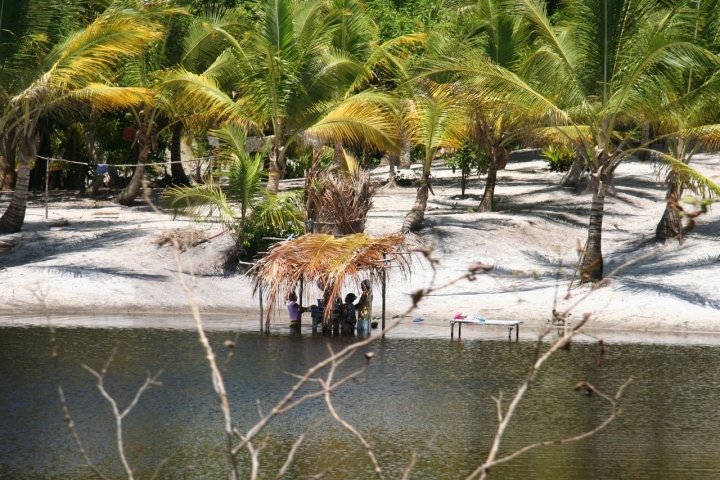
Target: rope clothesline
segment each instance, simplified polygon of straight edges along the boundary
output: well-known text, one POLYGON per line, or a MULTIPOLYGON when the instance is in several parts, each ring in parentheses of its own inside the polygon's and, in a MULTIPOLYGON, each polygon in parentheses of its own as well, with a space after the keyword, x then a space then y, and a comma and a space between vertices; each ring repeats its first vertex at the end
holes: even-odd
MULTIPOLYGON (((49 189, 49 176, 50 164, 53 162, 63 162, 73 164, 82 165, 90 167, 106 166, 121 167, 137 167, 139 164, 122 164, 118 165, 103 163, 105 164, 94 164, 58 158, 47 157, 36 155, 37 158, 47 161, 46 165, 45 186, 45 218, 48 219, 49 189)), ((159 163, 145 163, 146 166, 159 165, 165 165, 176 163, 184 163, 197 161, 201 160, 212 159, 216 156, 212 155, 210 156, 202 157, 186 160, 174 161, 170 161, 159 163)), ((212 173, 212 164, 210 164, 210 170, 212 173)))
MULTIPOLYGON (((63 162, 67 163, 74 164, 97 167, 102 165, 118 167, 137 167, 139 164, 93 164, 89 163, 70 160, 59 158, 52 158, 36 155, 36 157, 50 162, 63 162)), ((178 163, 186 163, 201 160, 211 159, 215 156, 207 156, 192 159, 175 161, 171 161, 150 163, 145 163, 144 166, 164 165, 178 163)))

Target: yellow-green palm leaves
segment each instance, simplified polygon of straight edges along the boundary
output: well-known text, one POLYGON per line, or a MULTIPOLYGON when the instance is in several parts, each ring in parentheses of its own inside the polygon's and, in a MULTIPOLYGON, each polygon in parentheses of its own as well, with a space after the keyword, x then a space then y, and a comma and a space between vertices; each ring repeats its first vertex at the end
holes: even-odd
MULTIPOLYGON (((262 159, 258 157, 252 158, 245 152, 246 132, 240 125, 226 123, 220 128, 209 132, 219 138, 222 146, 218 153, 218 161, 230 163, 228 194, 231 200, 240 203, 240 218, 244 220, 253 200, 262 190, 261 183, 263 178, 262 165, 262 159)), ((207 183, 193 187, 177 187, 169 189, 165 195, 166 202, 174 214, 189 214, 206 220, 216 215, 220 221, 226 224, 235 224, 235 212, 227 197, 219 186, 210 179, 207 183)))
POLYGON ((360 48, 343 50, 342 46, 357 45, 356 25, 347 23, 355 14, 347 3, 343 12, 333 11, 327 2, 318 1, 264 0, 259 19, 242 33, 229 18, 204 24, 205 34, 198 28, 192 48, 206 53, 215 48, 218 59, 223 58, 213 75, 194 75, 180 69, 166 78, 164 87, 185 99, 189 116, 199 115, 242 124, 253 131, 271 133, 268 154, 270 158, 270 190, 277 191, 279 179, 284 175, 288 147, 305 135, 323 142, 366 143, 381 149, 394 149, 392 102, 388 96, 371 89, 358 93, 354 92, 368 75, 367 70, 356 56, 361 56, 360 48), (336 36, 345 26, 346 36, 336 36), (231 92, 225 87, 229 82, 233 85, 231 92))
POLYGON ((156 21, 149 5, 127 1, 112 6, 83 29, 67 36, 42 60, 38 76, 29 79, 27 84, 15 86, 15 91, 6 93, 7 97, 0 115, 0 142, 11 132, 17 132, 20 146, 20 158, 16 186, 10 206, 0 220, 0 231, 15 232, 21 229, 24 222, 31 162, 35 159, 35 145, 38 122, 41 116, 57 109, 78 109, 91 104, 101 111, 122 107, 141 102, 145 93, 142 89, 126 90, 113 87, 109 79, 113 78, 113 69, 123 60, 142 53, 150 44, 162 37, 161 27, 156 21))
POLYGON ((424 146, 424 157, 423 170, 425 175, 429 174, 432 161, 438 149, 442 147, 457 148, 461 145, 463 139, 467 137, 470 113, 467 107, 469 103, 462 96, 461 91, 456 84, 440 85, 427 81, 422 83, 421 88, 415 97, 407 102, 407 113, 404 120, 405 130, 414 144, 424 146))

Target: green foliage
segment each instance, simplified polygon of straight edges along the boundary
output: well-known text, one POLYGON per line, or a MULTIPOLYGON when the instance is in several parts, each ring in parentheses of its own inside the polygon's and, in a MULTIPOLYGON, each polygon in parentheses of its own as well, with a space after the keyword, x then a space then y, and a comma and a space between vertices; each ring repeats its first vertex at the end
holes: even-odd
POLYGON ((247 262, 251 261, 261 252, 266 252, 271 245, 278 241, 269 239, 274 238, 287 238, 291 235, 296 237, 304 234, 304 226, 295 224, 288 224, 284 227, 279 228, 261 221, 251 216, 240 228, 239 224, 234 231, 233 236, 236 242, 236 247, 232 253, 227 266, 234 269, 236 265, 232 265, 233 259, 247 262))
POLYGON ((225 123, 220 128, 210 131, 222 142, 217 154, 219 159, 232 162, 229 173, 229 186, 224 190, 216 183, 211 182, 193 187, 174 187, 167 190, 164 196, 165 203, 174 215, 182 214, 195 216, 199 221, 208 221, 216 218, 233 231, 236 246, 228 261, 250 261, 258 252, 265 251, 270 243, 265 237, 286 237, 291 234, 297 235, 304 233, 304 218, 301 191, 273 194, 262 189, 262 182, 265 176, 262 170, 262 160, 260 156, 251 157, 245 152, 246 132, 238 125, 225 123), (239 218, 236 209, 238 203, 240 207, 239 218))
POLYGON ((438 0, 368 0, 366 4, 371 16, 377 25, 380 41, 385 41, 412 33, 426 31, 433 31, 441 33, 451 33, 457 26, 457 17, 456 8, 449 2, 438 0))
POLYGON ((551 145, 542 151, 541 156, 549 166, 551 172, 565 172, 569 170, 575 158, 576 154, 572 148, 562 145, 551 145))
POLYGON ((487 173, 487 161, 488 159, 486 150, 482 150, 479 161, 477 160, 477 147, 468 142, 463 142, 461 148, 457 149, 454 155, 448 157, 444 162, 450 167, 454 174, 458 169, 463 176, 469 176, 475 169, 480 174, 487 173))

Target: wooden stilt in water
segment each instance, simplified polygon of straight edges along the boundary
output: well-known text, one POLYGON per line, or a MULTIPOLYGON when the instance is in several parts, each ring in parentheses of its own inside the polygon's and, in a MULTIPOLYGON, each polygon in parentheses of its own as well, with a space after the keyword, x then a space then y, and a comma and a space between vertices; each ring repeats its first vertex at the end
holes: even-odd
POLYGON ((50 159, 47 159, 46 162, 45 188, 45 219, 48 219, 48 213, 49 191, 49 177, 50 159))
POLYGON ((260 297, 260 330, 262 333, 264 326, 265 328, 263 316, 265 315, 265 310, 263 309, 262 302, 262 292, 258 292, 258 296, 260 297))
POLYGON ((301 305, 303 304, 304 294, 304 276, 301 276, 299 280, 299 304, 301 305))
POLYGON ((382 330, 383 332, 382 337, 385 337, 384 331, 386 326, 386 289, 387 269, 387 265, 385 265, 385 268, 382 273, 382 330))

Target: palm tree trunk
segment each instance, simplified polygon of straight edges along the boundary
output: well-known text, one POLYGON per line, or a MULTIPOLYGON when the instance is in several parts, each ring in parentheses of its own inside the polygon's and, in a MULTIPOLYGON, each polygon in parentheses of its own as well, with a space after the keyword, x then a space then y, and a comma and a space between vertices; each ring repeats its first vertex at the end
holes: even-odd
POLYGON ((284 151, 280 148, 275 147, 270 150, 269 157, 269 176, 267 186, 267 190, 272 193, 278 193, 280 180, 284 177, 286 166, 284 155, 284 151))
POLYGON ((681 233, 681 219, 677 210, 671 207, 671 203, 677 203, 680 193, 677 183, 673 181, 669 185, 666 195, 667 203, 664 213, 656 228, 656 241, 664 243, 668 240, 678 237, 681 233))
POLYGON ((171 142, 171 167, 172 183, 177 186, 190 186, 190 182, 186 174, 182 163, 178 163, 181 161, 181 146, 183 126, 182 124, 178 122, 173 126, 171 142))
POLYGON ((562 186, 574 188, 578 185, 581 176, 585 168, 585 162, 584 158, 580 155, 576 155, 571 167, 566 174, 562 178, 559 183, 562 186))
POLYGON ((402 169, 406 169, 410 168, 412 161, 411 152, 412 154, 412 145, 407 135, 403 132, 401 132, 401 149, 399 157, 399 167, 402 169))
POLYGON ((422 226, 424 218, 424 213, 426 209, 429 193, 429 173, 425 173, 422 178, 420 185, 417 190, 416 202, 408 213, 402 225, 402 232, 406 233, 419 230, 422 226))
MULTIPOLYGON (((645 148, 649 148, 650 135, 651 131, 650 128, 651 128, 649 123, 647 123, 642 126, 641 135, 641 143, 645 148)), ((646 161, 650 159, 650 151, 640 151, 638 154, 638 158, 643 161, 646 161)))
POLYGON ((396 188, 396 178, 395 180, 396 172, 396 166, 399 160, 399 156, 393 153, 386 154, 388 160, 389 170, 388 182, 386 186, 390 188, 396 188))
POLYGON ((365 144, 362 148, 362 161, 361 166, 364 168, 368 168, 370 165, 370 151, 368 146, 365 144))
POLYGON ((478 212, 488 212, 492 211, 494 196, 494 192, 497 179, 497 162, 494 148, 489 150, 488 163, 488 171, 486 181, 485 188, 481 202, 477 209, 478 212))
POLYGON ((35 158, 37 150, 36 140, 37 134, 33 129, 27 136, 21 135, 19 139, 19 153, 20 160, 18 168, 17 179, 11 202, 7 209, 0 219, 0 233, 14 233, 20 231, 23 225, 27 203, 27 197, 30 179, 30 173, 31 163, 35 158))
POLYGON ((17 148, 14 144, 13 139, 11 135, 15 136, 12 133, 7 135, 4 141, 4 145, 2 169, 0 171, 0 190, 10 190, 14 188, 15 182, 15 178, 16 156, 17 148))
POLYGON ((587 243, 583 255, 583 259, 581 263, 581 279, 582 283, 602 280, 603 276, 602 237, 602 225, 604 213, 604 205, 607 189, 606 182, 602 182, 599 186, 593 189, 593 196, 589 224, 587 243))
POLYGON ((118 195, 116 200, 119 204, 127 206, 131 205, 134 201, 139 193, 141 187, 145 178, 146 167, 145 167, 151 146, 151 141, 149 136, 143 133, 138 133, 138 147, 139 149, 137 165, 133 176, 128 186, 123 189, 118 195))

